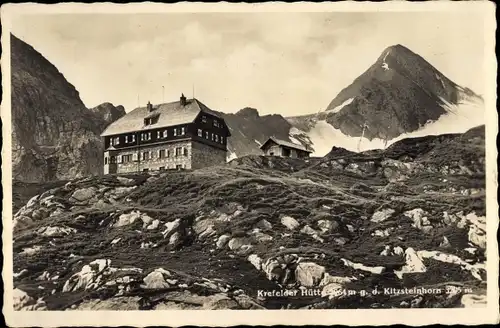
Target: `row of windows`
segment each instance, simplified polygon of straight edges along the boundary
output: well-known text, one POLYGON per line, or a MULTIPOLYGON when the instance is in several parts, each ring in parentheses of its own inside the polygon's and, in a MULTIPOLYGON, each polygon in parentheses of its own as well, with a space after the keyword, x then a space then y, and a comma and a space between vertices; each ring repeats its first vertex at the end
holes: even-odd
MULTIPOLYGON (((209 131, 205 131, 204 137, 206 138, 204 139, 210 140, 210 139, 215 142, 223 144, 224 142, 224 137, 218 135, 213 133, 209 133, 209 131)), ((199 137, 203 137, 203 130, 199 128, 197 132, 199 137)))
MULTIPOLYGON (((179 128, 174 128, 173 131, 173 136, 181 136, 185 135, 186 131, 184 126, 179 128)), ((151 132, 143 132, 140 137, 141 141, 150 141, 152 136, 151 132)), ((168 130, 166 129, 161 131, 157 131, 157 139, 167 138, 168 136, 168 130)), ((132 143, 136 142, 135 138, 135 134, 131 134, 133 135, 125 135, 125 144, 132 143)), ((120 139, 119 137, 115 137, 110 140, 111 145, 115 146, 120 144, 120 139)))
MULTIPOLYGON (((216 119, 214 119, 213 122, 213 126, 221 128, 223 127, 221 123, 216 119)), ((202 122, 205 123, 207 122, 207 118, 204 114, 202 117, 202 122)))
MULTIPOLYGON (((141 153, 141 160, 144 161, 157 158, 160 159, 178 157, 184 156, 188 156, 189 153, 188 148, 182 147, 176 147, 174 151, 172 151, 169 149, 163 149, 155 151, 146 151, 141 153)), ((136 161, 138 161, 138 154, 136 153, 134 154, 130 154, 115 156, 110 156, 109 163, 113 164, 118 163, 126 163, 136 161)), ((105 157, 105 164, 108 164, 108 157, 105 157)))

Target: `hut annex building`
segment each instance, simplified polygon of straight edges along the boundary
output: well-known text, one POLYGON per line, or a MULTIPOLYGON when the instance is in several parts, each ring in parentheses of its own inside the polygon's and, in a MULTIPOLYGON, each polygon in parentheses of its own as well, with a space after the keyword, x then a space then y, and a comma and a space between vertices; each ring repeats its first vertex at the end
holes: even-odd
POLYGON ((260 148, 264 153, 265 155, 270 156, 288 157, 295 158, 305 158, 309 157, 312 152, 302 145, 290 142, 273 137, 271 137, 265 142, 264 142, 260 148))
POLYGON ((104 139, 104 174, 108 174, 159 170, 182 169, 195 169, 225 163, 227 152, 227 140, 231 134, 224 120, 215 112, 196 99, 187 99, 183 94, 179 101, 157 105, 153 105, 148 102, 147 106, 136 108, 108 126, 101 135, 104 139))

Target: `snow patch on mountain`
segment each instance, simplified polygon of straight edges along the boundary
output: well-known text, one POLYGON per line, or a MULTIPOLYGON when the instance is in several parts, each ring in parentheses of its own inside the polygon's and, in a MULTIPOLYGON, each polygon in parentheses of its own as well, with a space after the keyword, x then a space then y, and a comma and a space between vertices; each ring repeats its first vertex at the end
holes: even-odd
POLYGON ((350 104, 354 99, 354 97, 350 98, 345 101, 340 105, 330 110, 328 110, 325 112, 331 113, 335 113, 339 112, 342 108, 350 104))
POLYGON ((385 61, 390 52, 390 50, 388 51, 387 52, 384 57, 383 60, 382 68, 385 70, 389 70, 390 69, 386 61, 385 61))
POLYGON ((333 146, 341 147, 347 150, 355 152, 386 148, 392 144, 403 139, 451 133, 463 133, 474 127, 485 124, 484 107, 480 102, 463 102, 457 105, 451 104, 442 99, 444 108, 449 112, 442 116, 436 121, 431 121, 414 132, 403 134, 386 142, 382 139, 376 138, 370 140, 366 138, 354 137, 346 135, 339 130, 335 128, 324 120, 318 120, 311 128, 307 134, 311 142, 315 152, 311 156, 324 156, 330 151, 333 146))

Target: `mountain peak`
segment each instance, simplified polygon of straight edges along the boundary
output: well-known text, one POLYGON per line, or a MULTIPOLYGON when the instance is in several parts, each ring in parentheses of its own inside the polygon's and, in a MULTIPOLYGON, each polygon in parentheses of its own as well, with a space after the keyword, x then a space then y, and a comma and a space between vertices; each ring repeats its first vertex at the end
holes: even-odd
POLYGON ((442 115, 446 114, 450 105, 457 105, 463 100, 475 100, 478 96, 450 80, 424 58, 401 44, 395 44, 385 49, 375 63, 370 67, 349 86, 341 91, 327 108, 328 113, 327 122, 347 135, 354 136, 359 136, 363 135, 370 140, 374 138, 385 140, 394 138, 402 134, 415 131, 431 121, 435 121, 442 115), (362 128, 366 124, 369 128, 362 128))
POLYGON ((247 117, 259 118, 259 113, 257 109, 249 107, 245 107, 237 112, 236 114, 239 115, 247 117))

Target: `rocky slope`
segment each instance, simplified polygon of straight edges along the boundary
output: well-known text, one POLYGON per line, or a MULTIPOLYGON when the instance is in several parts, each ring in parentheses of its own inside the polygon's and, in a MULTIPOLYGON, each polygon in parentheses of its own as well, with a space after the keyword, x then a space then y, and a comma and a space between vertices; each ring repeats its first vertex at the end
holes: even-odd
MULTIPOLYGON (((12 113, 12 155, 13 179, 28 182, 35 182, 66 179, 101 173, 102 169, 102 146, 99 134, 107 123, 104 111, 96 110, 97 114, 87 109, 81 100, 78 92, 50 62, 28 44, 11 35, 12 113)), ((110 117, 114 118, 117 114, 113 113, 110 117)))
POLYGON ((288 119, 294 126, 308 133, 314 144, 328 142, 330 146, 335 145, 356 150, 357 144, 351 137, 365 136, 364 149, 386 147, 385 142, 401 136, 408 137, 410 133, 426 129, 430 124, 434 130, 439 125, 438 131, 430 131, 426 134, 438 134, 450 132, 462 133, 471 128, 484 123, 482 98, 469 89, 460 86, 450 80, 423 58, 402 45, 395 45, 386 49, 371 67, 338 94, 327 107, 325 111, 317 115, 294 117, 288 119))
POLYGON ((485 301, 485 223, 484 126, 462 135, 448 135, 406 140, 395 144, 384 151, 354 153, 336 148, 327 157, 302 160, 256 156, 235 159, 227 165, 197 170, 77 179, 33 197, 14 215, 14 267, 15 307, 20 310, 165 309, 356 308, 378 308, 483 306, 485 301), (287 297, 264 295, 258 291, 272 292, 284 288, 296 293, 287 297))

